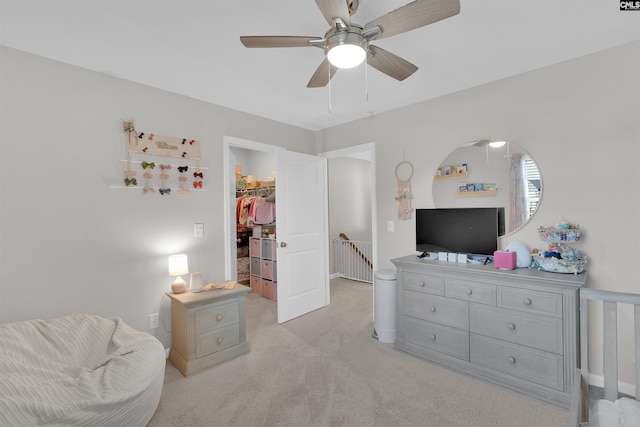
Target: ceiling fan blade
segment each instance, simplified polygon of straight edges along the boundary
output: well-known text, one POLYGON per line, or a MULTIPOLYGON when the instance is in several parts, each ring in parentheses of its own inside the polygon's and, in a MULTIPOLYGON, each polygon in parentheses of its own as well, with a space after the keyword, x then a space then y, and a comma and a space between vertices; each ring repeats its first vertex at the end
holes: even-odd
POLYGON ((417 71, 418 67, 411 63, 377 46, 369 45, 370 54, 367 60, 368 64, 385 74, 397 80, 402 81, 417 71))
POLYGON ((323 15, 330 26, 333 26, 333 18, 340 17, 347 25, 351 25, 350 15, 349 12, 349 8, 346 0, 315 0, 318 7, 323 15))
POLYGON ((442 20, 460 13, 460 5, 459 0, 417 0, 394 10, 372 21, 365 25, 364 31, 377 26, 381 27, 382 31, 375 39, 379 39, 405 32, 442 20))
POLYGON ((335 66, 331 65, 326 57, 324 60, 316 70, 309 82, 307 86, 309 88, 323 87, 327 85, 329 81, 334 75, 337 70, 335 66))
POLYGON ((303 47, 312 46, 308 41, 323 39, 320 37, 290 36, 241 36, 240 39, 243 45, 248 48, 272 48, 295 47, 303 47))

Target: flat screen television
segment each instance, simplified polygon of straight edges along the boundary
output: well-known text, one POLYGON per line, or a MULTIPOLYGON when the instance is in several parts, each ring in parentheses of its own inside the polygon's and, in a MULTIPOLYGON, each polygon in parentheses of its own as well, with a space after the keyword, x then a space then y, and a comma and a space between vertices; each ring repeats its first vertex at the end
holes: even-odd
POLYGON ((498 236, 504 235, 504 208, 435 208, 433 209, 416 209, 416 250, 423 253, 432 252, 446 252, 476 255, 486 255, 491 256, 498 248, 498 236))

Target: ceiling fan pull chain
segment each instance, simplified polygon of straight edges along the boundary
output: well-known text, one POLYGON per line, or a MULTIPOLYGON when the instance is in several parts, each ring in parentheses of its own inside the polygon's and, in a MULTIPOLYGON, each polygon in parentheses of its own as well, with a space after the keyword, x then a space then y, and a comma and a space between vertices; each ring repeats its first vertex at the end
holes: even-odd
POLYGON ((332 112, 332 99, 331 94, 332 90, 331 81, 331 67, 328 63, 327 66, 329 78, 328 82, 329 90, 328 109, 329 114, 333 113, 332 112))
POLYGON ((368 87, 368 58, 365 58, 365 102, 368 102, 369 98, 368 87))

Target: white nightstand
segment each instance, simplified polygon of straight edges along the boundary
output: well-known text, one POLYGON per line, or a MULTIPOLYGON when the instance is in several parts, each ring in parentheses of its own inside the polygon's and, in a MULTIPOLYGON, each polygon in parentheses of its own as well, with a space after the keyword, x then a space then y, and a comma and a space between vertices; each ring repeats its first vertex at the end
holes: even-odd
POLYGON ((228 290, 212 290, 195 293, 188 292, 180 294, 167 293, 171 301, 172 335, 172 344, 169 355, 169 360, 182 374, 186 376, 231 358, 249 352, 249 346, 246 340, 245 305, 245 295, 250 292, 250 288, 236 283, 235 288, 228 290))

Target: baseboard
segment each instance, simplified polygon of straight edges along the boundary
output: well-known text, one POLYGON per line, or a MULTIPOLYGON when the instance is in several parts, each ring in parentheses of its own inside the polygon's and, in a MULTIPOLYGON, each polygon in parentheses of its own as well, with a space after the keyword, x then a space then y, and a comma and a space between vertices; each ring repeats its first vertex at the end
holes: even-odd
POLYGON ((331 274, 330 275, 330 279, 334 279, 338 278, 343 277, 340 273, 333 273, 331 274))
MULTIPOLYGON (((635 396, 636 390, 636 385, 626 383, 619 381, 618 384, 618 388, 619 392, 632 396, 635 396)), ((594 386, 602 388, 604 387, 604 377, 600 375, 596 375, 589 373, 588 384, 594 386)))

